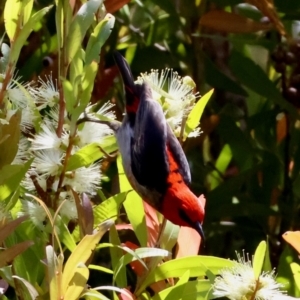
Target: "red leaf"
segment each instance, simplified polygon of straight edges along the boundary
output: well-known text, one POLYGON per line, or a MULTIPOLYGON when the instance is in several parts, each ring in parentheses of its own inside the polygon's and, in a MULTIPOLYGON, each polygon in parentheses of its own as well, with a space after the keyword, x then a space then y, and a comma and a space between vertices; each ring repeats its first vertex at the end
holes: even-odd
POLYGON ((200 24, 207 27, 220 32, 233 33, 249 33, 266 30, 270 30, 273 26, 272 24, 268 24, 257 22, 253 20, 240 15, 234 13, 230 13, 222 10, 212 10, 203 15, 200 21, 200 24))
POLYGON ((108 13, 113 13, 120 9, 121 8, 129 2, 131 0, 106 0, 104 3, 105 6, 108 13))

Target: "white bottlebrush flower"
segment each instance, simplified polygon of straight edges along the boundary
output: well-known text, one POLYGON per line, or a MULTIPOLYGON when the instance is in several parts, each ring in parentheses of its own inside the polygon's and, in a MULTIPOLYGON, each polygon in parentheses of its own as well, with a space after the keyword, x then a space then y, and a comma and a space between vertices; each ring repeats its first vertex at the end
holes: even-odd
POLYGON ((18 147, 18 151, 12 163, 13 164, 24 164, 24 161, 27 161, 30 157, 29 150, 30 144, 28 140, 24 137, 22 136, 19 141, 18 147))
POLYGON ((28 97, 22 89, 18 87, 13 87, 15 88, 10 88, 7 90, 7 94, 8 98, 13 105, 14 108, 25 108, 27 105, 28 100, 27 97, 28 97))
POLYGON ((61 145, 62 141, 61 140, 57 135, 55 129, 51 123, 49 122, 45 122, 41 125, 41 129, 39 133, 35 135, 33 139, 31 139, 32 143, 31 148, 33 151, 47 149, 59 149, 61 145))
POLYGON ((115 105, 109 102, 106 102, 97 112, 97 114, 101 115, 107 118, 114 120, 116 117, 114 111, 112 109, 114 106, 115 105))
POLYGON ((165 113, 166 119, 171 128, 176 132, 181 130, 175 130, 179 127, 181 127, 182 122, 194 106, 196 98, 199 97, 198 93, 194 93, 195 83, 191 78, 187 76, 183 78, 180 77, 177 72, 175 72, 171 69, 167 69, 160 72, 157 70, 153 70, 149 73, 143 73, 138 80, 140 82, 146 82, 151 88, 154 99, 161 103, 165 113))
POLYGON ((34 179, 44 192, 46 191, 47 187, 46 177, 39 176, 36 171, 35 171, 32 169, 30 169, 26 174, 24 178, 21 183, 21 184, 25 190, 31 193, 34 193, 36 190, 36 188, 34 184, 33 179, 34 177, 34 179))
POLYGON ((93 122, 85 122, 82 129, 77 131, 77 136, 78 140, 77 145, 80 147, 82 147, 89 144, 94 142, 98 142, 99 143, 104 136, 112 134, 112 130, 106 125, 93 122))
POLYGON ((263 272, 256 280, 251 260, 247 257, 238 255, 238 262, 235 261, 233 267, 221 270, 220 276, 216 277, 213 287, 213 296, 217 298, 222 297, 226 297, 231 300, 259 300, 280 299, 285 294, 279 289, 283 286, 275 281, 275 274, 274 270, 270 272, 263 272))
POLYGON ((68 192, 61 192, 60 195, 60 199, 61 199, 59 204, 60 204, 64 201, 63 205, 62 206, 59 212, 59 215, 63 216, 61 217, 65 217, 69 220, 72 220, 77 219, 78 215, 77 214, 77 210, 76 206, 75 201, 72 194, 68 192), (63 200, 67 200, 65 201, 63 200))
POLYGON ((34 123, 37 118, 37 115, 35 115, 35 112, 33 108, 28 105, 22 109, 22 112, 20 126, 23 132, 28 132, 34 127, 34 123))
POLYGON ((87 167, 83 167, 75 170, 71 172, 66 173, 64 181, 64 185, 68 185, 72 187, 74 191, 78 192, 79 193, 85 192, 91 194, 95 194, 95 190, 99 187, 101 178, 100 167, 99 163, 95 163, 87 167))
POLYGON ((61 151, 54 149, 47 149, 45 150, 35 151, 33 152, 34 158, 32 165, 40 176, 54 176, 59 174, 61 170, 62 166, 63 153, 61 151))
POLYGON ((59 94, 57 86, 58 85, 53 82, 52 76, 46 76, 46 81, 42 80, 44 79, 39 78, 38 83, 41 84, 37 87, 30 87, 29 90, 30 93, 34 99, 36 103, 39 110, 46 108, 47 106, 51 108, 52 107, 59 102, 59 94))
POLYGON ((40 229, 43 230, 45 225, 44 225, 47 220, 47 215, 44 209, 39 203, 27 200, 23 200, 25 201, 21 201, 22 203, 23 210, 18 214, 18 216, 27 215, 29 215, 30 219, 35 226, 40 229))

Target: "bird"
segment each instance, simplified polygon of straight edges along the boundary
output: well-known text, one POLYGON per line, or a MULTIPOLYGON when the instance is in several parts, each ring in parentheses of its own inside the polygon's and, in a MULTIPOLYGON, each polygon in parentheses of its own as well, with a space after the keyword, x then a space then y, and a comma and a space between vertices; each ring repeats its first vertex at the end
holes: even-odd
POLYGON ((118 52, 114 52, 114 59, 121 75, 125 90, 125 114, 122 122, 114 121, 95 120, 91 119, 87 116, 78 122, 87 121, 93 121, 106 124, 115 132, 116 137, 123 163, 124 171, 132 187, 141 197, 145 201, 164 216, 168 220, 177 225, 189 227, 196 230, 203 240, 204 238, 204 233, 202 225, 205 213, 204 209, 204 205, 190 189, 191 179, 191 175, 189 165, 187 159, 179 142, 169 126, 167 122, 161 106, 153 97, 150 86, 145 82, 139 83, 135 83, 130 67, 124 57, 118 52))
POLYGON ((194 228, 203 239, 204 233, 202 225, 205 213, 203 204, 194 193, 190 190, 191 176, 189 165, 187 159, 179 142, 167 123, 166 119, 161 106, 152 96, 151 88, 146 82, 140 83, 135 83, 131 70, 126 60, 119 52, 114 52, 114 58, 117 66, 120 72, 124 85, 125 91, 125 108, 126 112, 122 123, 116 130, 116 136, 122 160, 125 173, 129 181, 133 188, 141 197, 145 201, 163 215, 168 220, 177 225, 194 228))

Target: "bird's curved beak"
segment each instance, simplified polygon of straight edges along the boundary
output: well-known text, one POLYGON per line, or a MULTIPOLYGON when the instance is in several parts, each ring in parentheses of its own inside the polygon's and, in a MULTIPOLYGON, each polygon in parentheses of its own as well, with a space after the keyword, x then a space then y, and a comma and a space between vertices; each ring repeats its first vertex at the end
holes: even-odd
POLYGON ((195 226, 195 230, 198 232, 202 239, 203 240, 205 240, 205 237, 204 232, 202 226, 200 222, 196 222, 195 226))

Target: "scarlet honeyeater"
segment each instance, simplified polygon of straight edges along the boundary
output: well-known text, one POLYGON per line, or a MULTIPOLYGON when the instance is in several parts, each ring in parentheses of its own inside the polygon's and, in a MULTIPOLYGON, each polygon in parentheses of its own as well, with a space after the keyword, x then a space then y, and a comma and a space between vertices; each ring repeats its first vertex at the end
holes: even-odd
POLYGON ((121 74, 125 87, 126 109, 126 113, 121 126, 116 129, 116 135, 123 162, 125 172, 132 186, 143 199, 173 223, 182 226, 187 226, 195 229, 202 237, 204 236, 202 226, 204 215, 204 206, 189 188, 191 180, 190 169, 185 155, 180 144, 167 123, 161 107, 159 103, 153 99, 150 87, 145 82, 141 83, 135 83, 130 69, 125 59, 119 53, 115 53, 115 60, 121 74))

